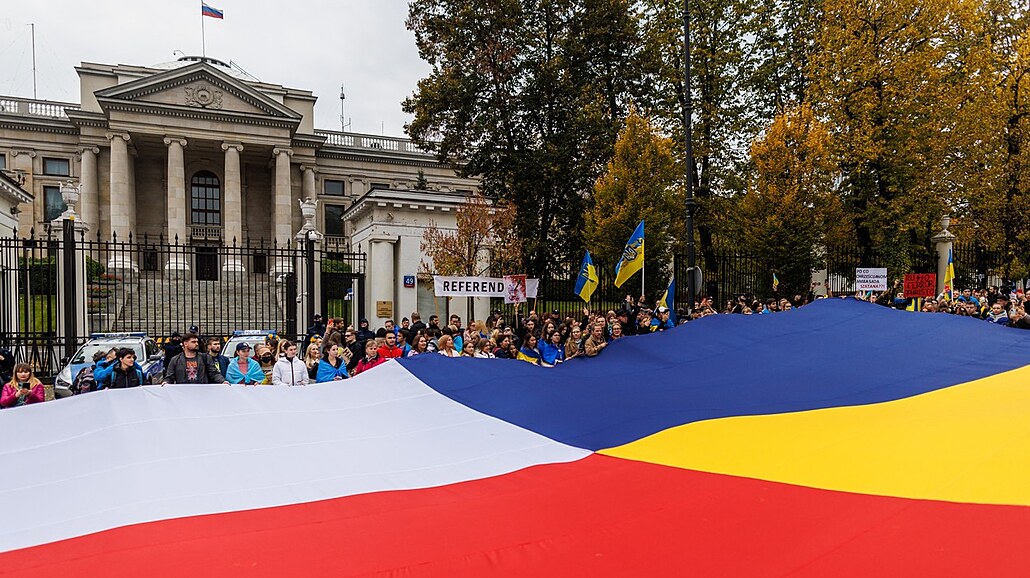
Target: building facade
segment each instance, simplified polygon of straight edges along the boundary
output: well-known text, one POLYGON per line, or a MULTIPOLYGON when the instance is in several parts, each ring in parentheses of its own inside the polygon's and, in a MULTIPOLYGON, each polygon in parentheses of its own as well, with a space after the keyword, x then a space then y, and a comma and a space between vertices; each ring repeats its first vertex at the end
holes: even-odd
MULTIPOLYGON (((442 228, 454 227, 454 208, 479 185, 405 139, 315 129, 313 121, 316 98, 311 92, 259 81, 213 58, 187 57, 152 67, 82 63, 78 68, 80 103, 67 103, 0 96, 0 167, 32 197, 20 198, 14 214, 20 233, 54 220, 65 210, 59 187, 68 180, 78 185, 81 194, 78 212, 90 235, 102 238, 157 237, 202 246, 241 244, 261 239, 281 244, 293 240, 304 225, 300 201, 317 200, 315 228, 329 239, 370 255, 365 292, 370 303, 389 301, 396 317, 405 316, 427 298, 424 287, 412 287, 404 279, 418 273, 421 230, 431 222, 442 228)), ((164 268, 186 274, 191 265, 186 261, 164 263, 164 268)), ((245 272, 245 263, 220 262, 223 271, 245 272)), ((375 324, 375 309, 365 312, 375 324)))

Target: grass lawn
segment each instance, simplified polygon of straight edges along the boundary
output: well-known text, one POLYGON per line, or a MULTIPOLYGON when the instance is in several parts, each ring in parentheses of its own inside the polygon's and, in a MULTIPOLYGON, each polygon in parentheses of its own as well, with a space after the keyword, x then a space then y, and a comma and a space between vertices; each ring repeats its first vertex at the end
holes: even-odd
POLYGON ((19 331, 25 333, 32 333, 56 331, 57 325, 57 295, 32 295, 30 304, 26 305, 25 296, 19 296, 17 315, 19 320, 19 331))

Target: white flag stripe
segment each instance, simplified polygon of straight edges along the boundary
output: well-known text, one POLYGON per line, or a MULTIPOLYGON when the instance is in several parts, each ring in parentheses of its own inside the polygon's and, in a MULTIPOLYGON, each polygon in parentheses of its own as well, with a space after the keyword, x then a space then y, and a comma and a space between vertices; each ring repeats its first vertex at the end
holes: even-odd
POLYGON ((25 441, 3 444, 0 460, 8 474, 0 492, 0 552, 136 523, 196 515, 292 504, 384 490, 424 488, 503 474, 537 464, 573 461, 589 454, 468 408, 435 392, 394 361, 351 380, 299 388, 223 386, 165 386, 103 392, 0 412, 0 439, 25 441))

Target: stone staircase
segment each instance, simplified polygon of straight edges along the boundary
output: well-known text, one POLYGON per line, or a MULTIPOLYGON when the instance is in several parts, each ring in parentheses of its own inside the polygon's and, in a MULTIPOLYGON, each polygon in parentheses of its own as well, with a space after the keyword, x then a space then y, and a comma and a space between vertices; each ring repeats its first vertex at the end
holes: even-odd
POLYGON ((116 315, 109 319, 107 331, 118 332, 143 331, 153 336, 164 336, 175 330, 183 332, 192 325, 197 325, 205 335, 226 335, 237 329, 283 329, 285 317, 283 307, 285 288, 283 284, 275 282, 267 275, 254 274, 236 275, 223 275, 219 281, 198 281, 188 278, 156 273, 142 273, 135 279, 125 282, 124 297, 116 315))

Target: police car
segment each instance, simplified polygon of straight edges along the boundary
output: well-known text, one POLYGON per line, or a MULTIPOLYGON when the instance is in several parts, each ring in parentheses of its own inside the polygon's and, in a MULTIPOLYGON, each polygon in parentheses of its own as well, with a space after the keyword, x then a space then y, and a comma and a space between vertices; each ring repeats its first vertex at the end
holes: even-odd
POLYGON ((69 397, 73 393, 71 387, 74 378, 82 369, 91 365, 94 353, 101 351, 105 353, 111 349, 128 348, 135 350, 137 362, 141 365, 145 383, 156 383, 160 381, 164 367, 163 356, 157 343, 145 333, 92 333, 89 339, 75 354, 54 379, 54 393, 57 398, 69 397))
POLYGON ((231 358, 235 355, 236 346, 240 343, 247 343, 251 348, 252 352, 258 344, 265 344, 268 337, 279 338, 274 330, 238 330, 233 332, 224 345, 222 349, 223 354, 231 358))

